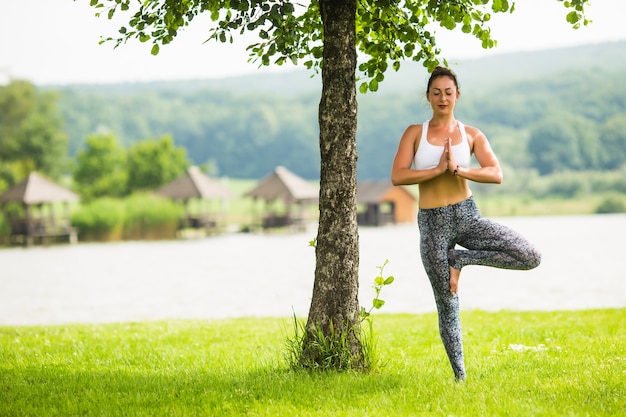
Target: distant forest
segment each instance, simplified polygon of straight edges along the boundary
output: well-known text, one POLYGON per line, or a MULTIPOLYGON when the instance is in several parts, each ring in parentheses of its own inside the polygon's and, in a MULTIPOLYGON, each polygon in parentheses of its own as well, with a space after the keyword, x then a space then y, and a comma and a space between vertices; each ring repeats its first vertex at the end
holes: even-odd
MULTIPOLYGON (((176 146, 184 147, 192 164, 209 166, 214 175, 251 179, 263 177, 279 164, 308 179, 319 179, 319 152, 317 112, 321 85, 320 78, 301 70, 293 73, 237 77, 225 79, 133 84, 48 86, 38 88, 59 91, 59 105, 69 140, 69 154, 72 159, 85 145, 87 136, 96 133, 113 133, 124 146, 170 134, 176 146)), ((626 41, 547 51, 497 55, 492 57, 449 64, 458 74, 462 94, 455 113, 458 119, 485 132, 505 168, 535 171, 541 175, 570 170, 590 170, 603 171, 620 169, 626 158, 626 41)), ((417 64, 407 63, 398 73, 389 72, 379 92, 360 95, 357 138, 359 156, 357 173, 360 180, 389 178, 390 166, 401 134, 409 124, 422 122, 430 116, 430 110, 424 96, 428 73, 417 64)))

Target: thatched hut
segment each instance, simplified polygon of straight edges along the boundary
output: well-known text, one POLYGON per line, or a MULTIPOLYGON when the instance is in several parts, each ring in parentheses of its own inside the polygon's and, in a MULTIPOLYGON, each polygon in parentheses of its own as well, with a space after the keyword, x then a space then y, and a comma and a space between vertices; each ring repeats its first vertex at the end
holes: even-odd
POLYGON ((308 209, 317 204, 319 200, 319 189, 313 185, 282 166, 277 166, 273 172, 265 177, 252 189, 243 195, 265 203, 261 224, 263 228, 288 227, 304 228, 309 217, 308 209))
POLYGON ((234 194, 225 186, 219 182, 202 173, 198 167, 193 166, 188 169, 186 173, 157 190, 156 194, 173 200, 180 201, 185 205, 186 212, 180 223, 181 229, 191 228, 196 229, 211 229, 216 228, 227 213, 227 200, 233 198, 234 194), (219 203, 219 210, 211 210, 210 202, 215 201, 219 203))
POLYGON ((69 203, 80 201, 79 195, 49 180, 36 172, 31 172, 26 179, 5 191, 0 197, 0 205, 7 216, 11 227, 11 242, 29 245, 67 239, 71 244, 77 241, 77 233, 70 225, 69 203), (10 209, 12 203, 21 205, 23 209, 18 213, 10 209), (55 212, 59 205, 63 206, 63 213, 59 214, 55 212))

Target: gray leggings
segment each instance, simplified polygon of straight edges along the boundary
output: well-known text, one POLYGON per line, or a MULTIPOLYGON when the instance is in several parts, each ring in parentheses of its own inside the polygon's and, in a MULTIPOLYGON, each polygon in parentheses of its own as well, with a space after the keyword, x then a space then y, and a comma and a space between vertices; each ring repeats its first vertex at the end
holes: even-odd
POLYGON ((423 264, 432 286, 438 313, 440 335, 457 380, 465 380, 465 372, 458 295, 450 293, 450 275, 449 266, 459 270, 468 265, 481 265, 505 269, 526 270, 537 267, 541 260, 541 255, 534 246, 518 233, 505 226, 482 217, 472 197, 454 205, 430 209, 420 209, 418 215, 418 223, 420 234, 420 251, 423 264), (454 248, 457 244, 465 248, 461 250, 454 248))

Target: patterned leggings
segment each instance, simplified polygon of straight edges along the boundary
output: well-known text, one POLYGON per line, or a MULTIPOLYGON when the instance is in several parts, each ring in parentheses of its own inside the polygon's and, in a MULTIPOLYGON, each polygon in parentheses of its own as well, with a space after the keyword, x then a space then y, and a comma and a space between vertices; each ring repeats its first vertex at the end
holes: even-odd
POLYGON ((454 205, 430 209, 420 209, 418 215, 418 223, 420 234, 420 251, 423 264, 432 286, 438 312, 439 329, 442 340, 457 380, 465 380, 465 372, 458 295, 450 293, 450 275, 449 266, 459 270, 468 265, 481 265, 506 269, 526 270, 538 267, 542 257, 535 247, 519 234, 509 228, 482 217, 472 197, 470 198, 454 205), (465 248, 464 250, 454 249, 457 244, 465 248))

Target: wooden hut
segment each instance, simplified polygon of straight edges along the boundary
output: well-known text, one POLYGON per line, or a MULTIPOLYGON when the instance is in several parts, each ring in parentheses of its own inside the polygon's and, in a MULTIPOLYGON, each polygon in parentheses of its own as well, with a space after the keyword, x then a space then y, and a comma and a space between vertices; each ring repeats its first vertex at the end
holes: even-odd
POLYGON ((261 223, 263 229, 288 226, 300 229, 304 228, 309 217, 307 211, 312 205, 316 205, 319 200, 319 189, 283 166, 278 166, 252 189, 243 195, 250 197, 257 201, 265 201, 265 208, 261 223))
POLYGON ((65 239, 72 243, 77 241, 76 231, 70 225, 69 203, 80 201, 79 195, 49 180, 36 172, 31 172, 26 179, 10 188, 0 196, 0 205, 6 213, 10 211, 7 216, 11 227, 11 242, 28 245, 36 243, 47 243, 65 239), (11 210, 7 210, 11 203, 21 204, 24 212, 17 215, 11 210), (64 208, 62 214, 55 213, 55 209, 60 205, 64 208))
POLYGON ((213 229, 220 225, 221 216, 226 215, 226 201, 235 195, 226 187, 219 182, 202 173, 198 167, 193 166, 188 169, 186 173, 173 181, 165 185, 156 191, 156 194, 173 200, 181 201, 185 206, 186 212, 180 223, 180 228, 183 229, 191 228, 196 229, 213 229), (209 207, 206 203, 210 201, 218 201, 220 206, 217 212, 209 207), (197 203, 195 207, 191 207, 194 201, 197 203))
POLYGON ((357 202, 358 206, 357 220, 359 225, 378 226, 396 223, 415 222, 417 210, 416 205, 416 198, 406 187, 398 186, 394 186, 388 181, 366 181, 357 183, 357 202))

